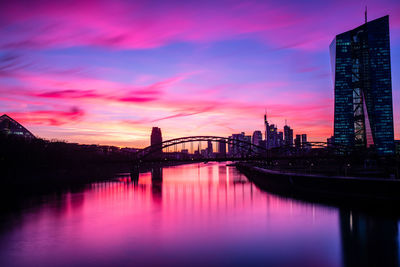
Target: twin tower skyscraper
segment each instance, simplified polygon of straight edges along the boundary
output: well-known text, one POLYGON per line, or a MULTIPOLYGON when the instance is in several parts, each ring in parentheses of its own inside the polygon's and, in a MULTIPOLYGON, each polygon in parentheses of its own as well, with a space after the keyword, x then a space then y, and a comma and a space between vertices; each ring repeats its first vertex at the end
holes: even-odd
POLYGON ((374 147, 379 155, 390 155, 394 153, 394 133, 390 52, 389 25, 389 17, 385 16, 368 22, 352 30, 337 35, 330 45, 330 50, 335 97, 334 124, 334 143, 351 147, 374 147))

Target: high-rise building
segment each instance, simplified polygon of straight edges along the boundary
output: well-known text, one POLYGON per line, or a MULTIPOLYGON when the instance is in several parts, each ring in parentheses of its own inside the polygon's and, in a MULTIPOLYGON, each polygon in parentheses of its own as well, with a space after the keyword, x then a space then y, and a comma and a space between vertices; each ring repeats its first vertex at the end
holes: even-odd
POLYGON ((207 145, 208 143, 207 147, 207 151, 208 157, 211 157, 213 154, 213 145, 211 140, 208 140, 207 145))
POLYGON ((257 131, 259 130, 253 132, 252 140, 252 144, 258 146, 259 146, 261 141, 262 141, 262 135, 261 131, 257 131))
POLYGON ((389 17, 385 16, 378 19, 368 22, 352 30, 337 35, 330 45, 330 49, 335 97, 334 136, 335 143, 352 147, 375 147, 378 154, 385 155, 394 153, 394 135, 390 55, 389 24, 389 17))
POLYGON ((267 134, 268 134, 268 145, 267 143, 268 148, 273 148, 278 147, 278 131, 277 127, 273 124, 272 124, 270 125, 269 126, 269 130, 267 134))
POLYGON ((302 134, 301 137, 301 142, 303 146, 307 144, 307 134, 302 134))
POLYGON ((297 134, 295 139, 294 142, 296 148, 300 148, 301 146, 301 135, 297 134))
POLYGON ((244 155, 247 155, 251 150, 251 148, 252 136, 249 135, 245 135, 244 138, 245 143, 243 144, 242 149, 244 155))
POLYGON ((267 115, 265 112, 264 116, 265 132, 265 137, 266 149, 267 149, 271 148, 269 146, 269 124, 267 120, 267 115))
POLYGON ((231 134, 233 135, 228 138, 232 140, 229 144, 229 154, 232 156, 239 156, 241 153, 241 142, 239 142, 244 140, 244 133, 240 133, 242 134, 231 134))
POLYGON ((154 146, 154 150, 153 155, 156 156, 161 156, 162 154, 162 136, 161 129, 157 127, 153 127, 152 129, 151 136, 151 146, 154 146))
POLYGON ((307 134, 302 134, 301 137, 301 144, 302 148, 307 149, 311 149, 311 145, 308 143, 307 138, 307 134))
POLYGON ((293 129, 292 129, 287 125, 285 125, 284 128, 284 145, 287 146, 292 147, 293 145, 293 129))
POLYGON ((226 155, 226 143, 224 141, 220 141, 218 144, 220 145, 218 147, 219 151, 218 151, 220 156, 225 157, 226 155))
POLYGON ((276 148, 277 147, 279 147, 283 146, 284 142, 284 136, 282 131, 279 131, 277 134, 276 148))
POLYGON ((234 140, 230 143, 229 148, 229 154, 232 156, 241 156, 246 155, 250 152, 251 148, 251 136, 246 136, 244 132, 243 132, 239 134, 234 134, 228 138, 234 140))
POLYGON ((334 145, 334 136, 329 137, 331 138, 327 138, 327 147, 333 147, 334 145))

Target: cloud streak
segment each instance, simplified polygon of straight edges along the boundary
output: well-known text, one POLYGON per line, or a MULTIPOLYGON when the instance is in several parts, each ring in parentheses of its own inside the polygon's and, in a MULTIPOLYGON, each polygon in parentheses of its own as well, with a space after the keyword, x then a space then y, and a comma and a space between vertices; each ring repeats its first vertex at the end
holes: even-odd
MULTIPOLYGON (((334 18, 326 17, 326 13, 340 8, 342 12, 354 13, 359 5, 358 1, 344 1, 326 2, 324 6, 315 1, 311 1, 306 4, 293 2, 283 3, 272 1, 216 1, 183 4, 178 1, 170 1, 168 5, 150 1, 80 1, 76 0, 62 1, 23 1, 16 0, 3 2, 0 11, 0 25, 2 38, 0 45, 3 49, 39 49, 57 47, 90 46, 106 47, 116 49, 150 49, 166 45, 175 42, 204 42, 217 41, 251 35, 255 38, 266 41, 276 48, 319 49, 321 42, 327 43, 332 37, 332 33, 348 25, 348 22, 334 18), (320 12, 314 12, 317 7, 320 12)), ((393 6, 399 9, 394 1, 383 1, 382 6, 393 6)), ((395 27, 400 27, 397 16, 393 21, 395 27)))
POLYGON ((65 124, 69 124, 72 122, 76 122, 84 118, 85 112, 81 109, 77 107, 72 107, 68 110, 39 110, 27 112, 9 112, 9 115, 16 119, 18 121, 22 123, 35 124, 43 125, 60 126, 65 124))

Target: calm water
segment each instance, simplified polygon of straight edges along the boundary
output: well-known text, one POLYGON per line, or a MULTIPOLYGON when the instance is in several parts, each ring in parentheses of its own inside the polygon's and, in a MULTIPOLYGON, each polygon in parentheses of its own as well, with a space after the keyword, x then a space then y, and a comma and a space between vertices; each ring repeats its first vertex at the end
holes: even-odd
POLYGON ((239 265, 280 266, 321 266, 372 265, 389 266, 398 264, 399 247, 397 219, 376 217, 351 211, 283 198, 260 190, 234 168, 221 163, 207 163, 165 168, 161 171, 141 174, 138 182, 131 182, 129 176, 122 176, 118 179, 108 182, 94 183, 77 192, 69 192, 42 197, 40 202, 24 205, 17 212, 3 216, 0 231, 0 266, 201 266, 235 266, 239 265))

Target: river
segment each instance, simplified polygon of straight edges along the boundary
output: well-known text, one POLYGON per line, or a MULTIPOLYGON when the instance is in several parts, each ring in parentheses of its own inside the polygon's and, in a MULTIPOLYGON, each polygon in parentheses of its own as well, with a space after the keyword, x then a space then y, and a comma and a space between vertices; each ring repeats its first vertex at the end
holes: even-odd
POLYGON ((299 201, 274 195, 259 189, 233 167, 220 163, 198 163, 164 168, 141 174, 138 181, 131 181, 129 174, 121 175, 109 181, 94 183, 77 190, 71 190, 29 198, 14 211, 1 216, 0 233, 0 266, 221 266, 364 266, 377 264, 383 266, 397 266, 399 253, 398 218, 367 214, 343 208, 299 201))

